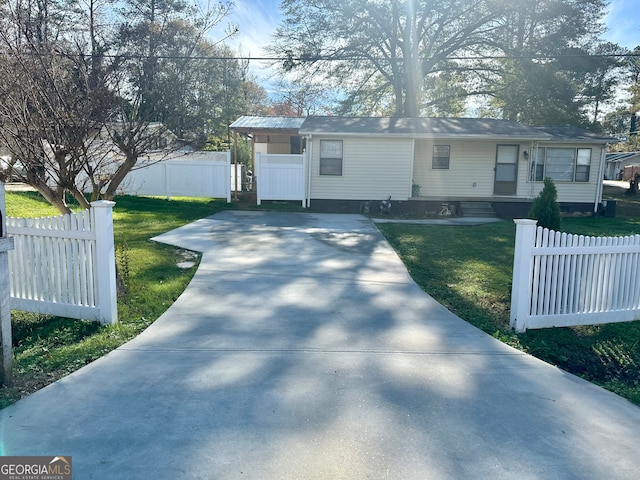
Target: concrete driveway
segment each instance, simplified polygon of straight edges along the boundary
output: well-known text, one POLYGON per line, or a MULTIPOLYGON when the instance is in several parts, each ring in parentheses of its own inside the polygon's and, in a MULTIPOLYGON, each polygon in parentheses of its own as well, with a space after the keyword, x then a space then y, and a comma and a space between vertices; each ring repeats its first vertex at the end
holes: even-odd
POLYGON ((2 455, 71 455, 76 479, 417 479, 637 479, 640 471, 640 409, 619 397, 498 342, 456 317, 420 290, 410 278, 400 260, 367 218, 356 215, 224 212, 160 236, 155 240, 203 252, 202 263, 189 287, 173 306, 139 337, 88 366, 0 412, 2 455))

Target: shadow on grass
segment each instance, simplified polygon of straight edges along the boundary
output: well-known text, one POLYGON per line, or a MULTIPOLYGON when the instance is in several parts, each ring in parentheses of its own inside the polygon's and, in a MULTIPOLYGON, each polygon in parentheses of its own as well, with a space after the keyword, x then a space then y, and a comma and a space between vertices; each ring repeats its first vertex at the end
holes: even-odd
MULTIPOLYGON (((401 257, 416 283, 438 301, 461 318, 507 344, 527 352, 545 361, 611 390, 640 405, 640 381, 637 374, 640 363, 640 322, 579 327, 530 330, 522 334, 513 333, 509 327, 513 253, 515 229, 511 221, 497 224, 473 227, 456 227, 390 224, 383 224, 378 226, 401 257)), ((635 219, 603 219, 597 218, 566 219, 565 226, 571 232, 591 235, 621 234, 638 229, 635 219)))
MULTIPOLYGON (((149 238, 193 221, 233 207, 220 200, 198 199, 166 199, 124 196, 117 198, 114 210, 114 233, 116 246, 126 245, 129 289, 128 295, 118 300, 119 324, 104 327, 98 323, 13 311, 14 365, 14 385, 0 388, 0 409, 93 361, 139 334, 171 305, 182 292, 196 271, 196 267, 181 269, 176 266, 183 258, 179 249, 150 242, 149 238)), ((16 216, 52 216, 58 213, 36 192, 13 192, 7 195, 8 214, 16 216)))

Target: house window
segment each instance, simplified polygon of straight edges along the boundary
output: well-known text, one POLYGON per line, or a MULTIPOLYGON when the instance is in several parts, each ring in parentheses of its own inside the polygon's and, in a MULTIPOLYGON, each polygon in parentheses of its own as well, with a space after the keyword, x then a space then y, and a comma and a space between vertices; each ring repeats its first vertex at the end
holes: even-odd
POLYGON ((575 155, 575 149, 559 148, 546 148, 545 171, 545 176, 550 178, 555 181, 572 181, 574 177, 575 155))
POLYGON ((319 175, 328 175, 341 176, 342 174, 343 158, 343 144, 342 140, 320 140, 320 152, 319 175))
POLYGON ((432 169, 449 169, 450 159, 450 145, 433 145, 432 169))
POLYGON ((531 177, 532 181, 542 181, 548 177, 555 181, 566 182, 588 182, 590 174, 591 153, 591 149, 585 148, 539 148, 535 150, 531 172, 531 177))
POLYGON ((577 149, 577 161, 575 177, 575 182, 588 182, 590 174, 591 150, 592 149, 584 148, 582 149, 577 149))

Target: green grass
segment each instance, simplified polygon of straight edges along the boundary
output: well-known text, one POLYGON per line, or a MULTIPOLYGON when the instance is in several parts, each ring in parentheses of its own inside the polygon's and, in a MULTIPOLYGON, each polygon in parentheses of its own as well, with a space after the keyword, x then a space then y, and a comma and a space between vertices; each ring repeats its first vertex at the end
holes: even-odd
MULTIPOLYGON (((530 353, 548 362, 619 394, 640 406, 640 321, 596 326, 531 330, 521 334, 513 333, 509 327, 509 317, 515 226, 510 220, 500 223, 473 227, 394 224, 378 224, 379 228, 399 254, 415 281, 438 301, 465 320, 506 343, 530 353)), ((640 216, 611 218, 597 217, 563 218, 563 232, 600 236, 640 234, 640 216)), ((628 211, 636 208, 636 201, 622 198, 623 206, 628 211)))
MULTIPOLYGON (((535 330, 516 335, 509 328, 510 292, 515 226, 511 221, 475 227, 424 226, 400 224, 379 224, 380 229, 399 253, 416 282, 439 301, 464 319, 503 341, 611 390, 640 405, 640 322, 570 328, 535 330)), ((165 199, 138 197, 120 197, 113 212, 118 262, 129 293, 118 301, 119 323, 112 326, 102 326, 96 323, 18 312, 13 313, 15 382, 13 386, 0 389, 0 408, 86 365, 140 333, 169 307, 185 288, 197 268, 182 270, 176 266, 185 252, 173 247, 150 242, 149 238, 227 208, 262 210, 303 211, 298 202, 269 202, 259 208, 249 202, 235 202, 231 205, 205 199, 165 199)), ((563 219, 565 231, 588 235, 620 235, 640 233, 640 200, 618 194, 618 218, 588 217, 563 219)), ((10 216, 30 217, 56 215, 56 211, 34 192, 7 193, 7 209, 10 216)))
MULTIPOLYGON (((14 385, 0 389, 0 408, 10 404, 30 393, 93 361, 137 335, 164 312, 177 299, 193 276, 197 267, 182 269, 177 267, 185 252, 170 246, 150 242, 149 238, 230 207, 223 202, 204 199, 173 199, 169 201, 160 198, 122 197, 117 199, 114 211, 114 235, 119 266, 128 291, 118 302, 119 323, 112 326, 102 326, 96 323, 13 311, 14 385)), ((35 217, 59 214, 33 191, 6 194, 8 216, 35 217)), ((199 256, 193 255, 197 264, 199 256)))
MULTIPOLYGON (((118 266, 126 287, 126 295, 118 300, 119 323, 112 326, 102 326, 97 323, 15 311, 12 315, 14 354, 14 381, 12 387, 0 387, 0 409, 93 361, 138 335, 168 308, 184 290, 196 271, 199 255, 149 241, 152 237, 225 209, 234 208, 293 212, 304 211, 299 202, 266 202, 260 207, 249 201, 240 201, 228 204, 221 200, 174 198, 168 201, 161 197, 118 197, 114 209, 114 236, 118 266), (179 269, 176 264, 184 260, 185 255, 191 255, 197 265, 189 269, 179 269)), ((59 215, 58 211, 47 203, 37 192, 15 192, 6 194, 7 214, 13 217, 33 218, 59 215)))

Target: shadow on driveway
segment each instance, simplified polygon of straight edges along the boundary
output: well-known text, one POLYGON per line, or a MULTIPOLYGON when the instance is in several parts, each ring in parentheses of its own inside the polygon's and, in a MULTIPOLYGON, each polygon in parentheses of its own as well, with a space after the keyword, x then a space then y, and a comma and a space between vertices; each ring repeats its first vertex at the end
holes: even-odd
POLYGON ((77 479, 470 479, 634 478, 640 470, 640 410, 626 400, 505 345, 459 319, 419 289, 375 226, 363 216, 227 211, 159 236, 155 240, 204 253, 200 267, 186 291, 162 317, 135 339, 92 364, 0 412, 3 455, 71 455, 77 479))

